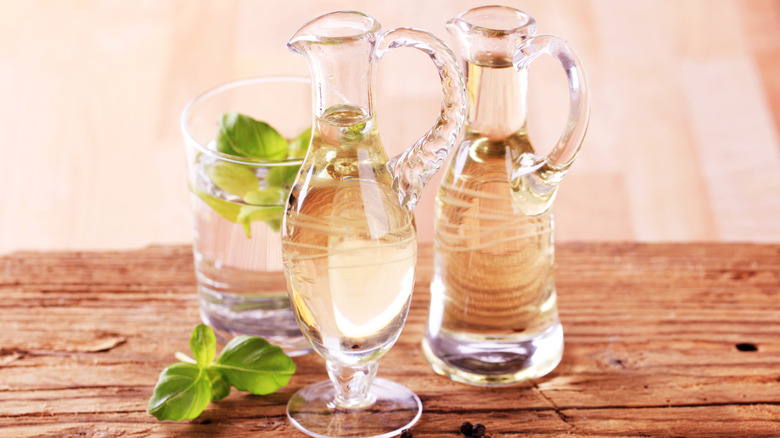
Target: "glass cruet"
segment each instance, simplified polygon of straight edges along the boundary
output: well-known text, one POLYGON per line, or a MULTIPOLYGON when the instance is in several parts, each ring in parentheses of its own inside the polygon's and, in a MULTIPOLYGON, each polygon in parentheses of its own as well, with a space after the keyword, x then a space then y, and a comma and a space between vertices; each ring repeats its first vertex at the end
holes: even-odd
POLYGON ((413 289, 417 249, 413 211, 422 191, 455 143, 465 116, 463 83, 456 57, 442 41, 424 31, 400 28, 383 33, 379 21, 362 12, 346 11, 323 15, 300 28, 288 43, 290 49, 305 56, 312 77, 315 115, 311 143, 290 195, 282 228, 283 258, 288 290, 300 327, 314 350, 325 359, 330 380, 309 385, 296 393, 288 403, 288 417, 297 428, 312 436, 394 436, 415 423, 421 414, 421 402, 414 393, 402 385, 376 377, 378 359, 396 342, 407 315, 413 289), (444 96, 441 113, 433 127, 417 142, 397 157, 388 157, 380 140, 374 102, 374 75, 377 62, 391 47, 414 47, 428 54, 439 70, 444 96))
POLYGON ((553 272, 554 256, 552 206, 559 184, 578 153, 587 127, 589 114, 587 78, 580 57, 564 39, 551 35, 536 35, 536 22, 530 15, 516 9, 502 6, 485 6, 469 10, 447 22, 448 30, 456 37, 465 68, 468 103, 468 115, 462 140, 453 153, 437 196, 434 243, 434 275, 431 285, 431 303, 422 348, 426 358, 436 372, 457 381, 480 386, 511 385, 547 374, 560 362, 563 352, 563 330, 559 321, 553 272), (565 131, 549 155, 539 155, 530 141, 526 131, 528 68, 532 61, 542 54, 549 54, 559 61, 567 75, 570 103, 565 131))

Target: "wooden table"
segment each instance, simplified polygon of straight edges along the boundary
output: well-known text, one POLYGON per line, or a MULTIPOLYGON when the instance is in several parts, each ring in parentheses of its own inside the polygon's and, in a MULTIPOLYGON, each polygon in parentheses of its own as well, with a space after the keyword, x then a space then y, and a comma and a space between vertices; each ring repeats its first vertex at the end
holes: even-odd
MULTIPOLYGON (((780 436, 780 245, 724 244, 567 244, 558 246, 557 281, 566 342, 564 359, 557 369, 545 378, 511 388, 487 389, 465 386, 434 374, 421 355, 419 344, 426 315, 431 258, 430 247, 421 247, 420 267, 411 313, 397 345, 380 361, 380 375, 404 383, 422 397, 425 412, 413 431, 416 437, 455 437, 462 421, 483 422, 493 437, 528 436, 780 436)), ((136 251, 102 252, 17 253, 0 258, 0 436, 191 437, 302 436, 285 418, 285 404, 292 393, 304 385, 325 378, 324 363, 315 354, 295 359, 299 369, 288 386, 262 398, 234 391, 226 400, 212 405, 193 422, 157 422, 145 409, 160 370, 173 360, 174 351, 187 351, 189 333, 198 320, 192 257, 188 246, 158 246, 136 251)))

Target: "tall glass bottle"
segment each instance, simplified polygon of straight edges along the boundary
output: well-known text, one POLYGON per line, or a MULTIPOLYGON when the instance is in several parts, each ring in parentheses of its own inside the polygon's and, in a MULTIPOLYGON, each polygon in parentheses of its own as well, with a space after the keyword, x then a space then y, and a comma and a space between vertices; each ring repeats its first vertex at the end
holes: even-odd
POLYGON ((400 384, 376 377, 378 359, 392 347, 399 335, 407 315, 413 289, 417 251, 415 219, 412 212, 424 188, 456 142, 465 114, 464 93, 460 71, 454 54, 440 40, 423 31, 401 28, 383 33, 377 20, 366 14, 352 11, 331 13, 315 19, 299 29, 289 42, 289 48, 305 56, 312 76, 315 118, 311 143, 291 192, 282 228, 283 260, 290 298, 301 330, 316 352, 325 358, 330 381, 315 383, 298 391, 288 403, 288 416, 296 427, 313 436, 391 436, 414 424, 421 415, 420 398, 400 384), (389 48, 411 46, 425 51, 438 67, 444 95, 441 114, 430 131, 400 156, 389 158, 380 140, 374 105, 374 74, 377 62, 389 48))
POLYGON ((558 185, 577 154, 587 126, 588 108, 586 81, 580 59, 564 40, 550 35, 535 35, 535 20, 526 13, 509 7, 490 6, 472 9, 449 21, 447 29, 457 37, 465 65, 468 107, 464 138, 451 159, 437 197, 434 251, 434 276, 431 286, 431 305, 423 346, 423 353, 436 372, 465 383, 486 386, 514 384, 546 374, 560 362, 563 351, 563 331, 559 321, 553 272, 554 258, 552 205, 558 185), (569 80, 571 103, 567 128, 556 146, 548 156, 537 155, 526 131, 527 65, 541 53, 551 54, 562 63, 569 80))

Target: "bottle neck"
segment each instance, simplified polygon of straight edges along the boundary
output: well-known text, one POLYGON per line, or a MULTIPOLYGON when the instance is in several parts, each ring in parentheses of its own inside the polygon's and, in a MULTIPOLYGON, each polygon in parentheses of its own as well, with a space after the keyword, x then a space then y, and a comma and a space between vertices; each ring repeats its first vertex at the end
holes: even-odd
POLYGON ((504 65, 483 65, 467 61, 466 70, 466 81, 469 109, 467 125, 469 131, 478 133, 494 141, 500 141, 520 131, 525 131, 526 126, 527 108, 526 98, 527 90, 527 70, 519 70, 510 64, 504 65))
POLYGON ((367 118, 373 115, 373 97, 375 64, 373 58, 373 43, 360 41, 328 45, 322 44, 312 45, 305 53, 312 79, 314 94, 314 112, 316 117, 322 118, 335 108, 346 107, 355 108, 364 113, 367 118))

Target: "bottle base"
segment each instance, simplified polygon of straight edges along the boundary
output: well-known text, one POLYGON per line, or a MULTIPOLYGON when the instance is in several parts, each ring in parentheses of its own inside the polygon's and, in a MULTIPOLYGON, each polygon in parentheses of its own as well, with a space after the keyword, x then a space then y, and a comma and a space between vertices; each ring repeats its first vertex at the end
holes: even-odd
POLYGON ((467 384, 486 387, 515 385, 526 381, 544 376, 550 372, 560 363, 563 352, 563 331, 560 322, 556 321, 551 327, 537 336, 521 340, 496 338, 484 339, 470 339, 441 331, 433 339, 427 332, 422 342, 422 350, 425 357, 435 372, 456 381, 467 384))

